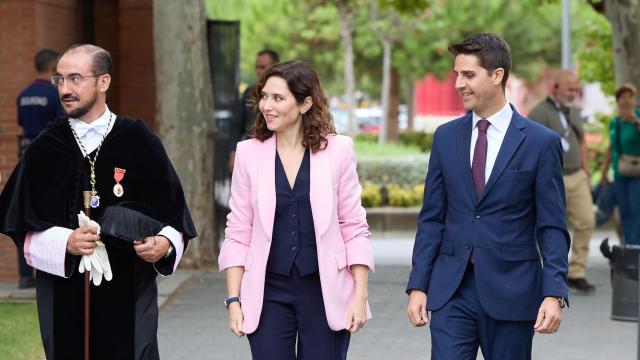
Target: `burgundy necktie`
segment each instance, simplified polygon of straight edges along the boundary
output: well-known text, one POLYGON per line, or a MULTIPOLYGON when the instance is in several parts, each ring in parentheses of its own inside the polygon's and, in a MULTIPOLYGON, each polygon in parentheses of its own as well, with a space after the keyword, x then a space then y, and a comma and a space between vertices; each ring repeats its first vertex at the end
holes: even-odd
POLYGON ((485 119, 480 119, 477 124, 478 132, 472 163, 472 174, 477 199, 478 201, 485 187, 485 174, 487 151, 487 130, 490 125, 489 121, 485 119))

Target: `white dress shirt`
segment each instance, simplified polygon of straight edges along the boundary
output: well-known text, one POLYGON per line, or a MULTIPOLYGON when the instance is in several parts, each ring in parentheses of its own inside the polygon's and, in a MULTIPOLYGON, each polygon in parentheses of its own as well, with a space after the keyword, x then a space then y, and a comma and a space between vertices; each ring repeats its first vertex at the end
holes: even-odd
POLYGON ((116 115, 112 113, 105 104, 105 112, 100 117, 89 124, 81 120, 71 118, 70 121, 73 128, 87 153, 85 153, 79 143, 78 144, 85 157, 99 147, 104 137, 112 130, 115 121, 116 115))
MULTIPOLYGON (((62 227, 53 227, 44 231, 38 232, 29 232, 26 237, 24 247, 25 258, 28 264, 37 269, 57 276, 66 277, 65 270, 65 261, 67 241, 73 230, 62 227)), ((91 154, 101 143, 114 126, 116 116, 106 107, 105 111, 100 117, 89 124, 77 119, 70 119, 71 125, 82 143, 84 150, 76 138, 77 144, 84 155, 91 154)), ((172 244, 176 253, 176 258, 173 271, 175 271, 184 251, 183 234, 170 226, 165 226, 158 235, 166 237, 172 244)), ((96 181, 113 181, 112 179, 98 180, 96 181)), ((96 162, 100 163, 100 154, 96 162)))
MULTIPOLYGON (((487 155, 485 169, 485 185, 488 181, 492 170, 512 117, 513 112, 508 101, 505 106, 497 113, 485 119, 491 123, 487 131, 487 155)), ((470 152, 470 166, 472 166, 475 146, 478 136, 477 122, 483 118, 473 112, 472 117, 472 130, 470 152)))

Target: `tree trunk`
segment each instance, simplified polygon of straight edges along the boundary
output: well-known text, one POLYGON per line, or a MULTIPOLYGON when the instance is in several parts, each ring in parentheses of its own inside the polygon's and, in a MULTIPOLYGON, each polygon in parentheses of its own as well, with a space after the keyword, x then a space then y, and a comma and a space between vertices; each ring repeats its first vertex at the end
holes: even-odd
POLYGON ((414 80, 408 79, 404 82, 405 86, 405 90, 407 110, 407 131, 414 131, 414 124, 415 102, 414 95, 415 85, 414 80))
POLYGON ((355 98, 354 94, 355 82, 352 36, 353 31, 352 16, 349 11, 347 3, 348 0, 338 0, 338 7, 340 15, 340 21, 341 33, 343 41, 344 61, 344 65, 345 87, 347 107, 348 117, 348 130, 350 136, 355 137, 358 131, 358 127, 354 111, 355 105, 355 98))
POLYGON ((391 62, 392 42, 386 37, 382 37, 383 51, 383 80, 381 94, 382 112, 379 130, 379 143, 384 144, 388 139, 387 131, 389 104, 390 100, 391 68, 391 62))
MULTIPOLYGON (((640 89, 640 5, 638 0, 605 0, 604 12, 610 23, 612 28, 612 34, 615 65, 615 79, 618 86, 624 83, 631 83, 640 89)), ((637 97, 640 101, 640 92, 637 97)))
POLYGON ((400 76, 398 71, 394 66, 391 70, 390 86, 389 93, 389 106, 387 114, 387 140, 391 142, 397 142, 399 134, 399 116, 400 94, 400 76))
POLYGON ((196 239, 192 240, 185 258, 186 262, 198 266, 213 263, 216 257, 214 241, 213 176, 213 102, 206 37, 204 5, 201 0, 174 1, 170 0, 153 0, 153 15, 157 105, 156 123, 159 135, 180 178, 184 189, 186 199, 199 235, 196 239))

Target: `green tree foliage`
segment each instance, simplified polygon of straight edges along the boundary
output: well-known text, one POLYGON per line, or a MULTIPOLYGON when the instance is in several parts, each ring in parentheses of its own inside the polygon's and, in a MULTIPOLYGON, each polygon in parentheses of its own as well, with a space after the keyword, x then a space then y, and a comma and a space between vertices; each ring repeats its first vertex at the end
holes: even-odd
MULTIPOLYGON (((447 50, 448 45, 477 32, 494 32, 503 36, 511 46, 513 61, 512 72, 527 80, 534 80, 545 66, 560 66, 561 1, 547 0, 447 0, 379 0, 381 9, 395 9, 412 30, 394 45, 393 64, 404 79, 418 80, 430 72, 444 78, 449 72, 453 61, 447 50), (424 17, 425 10, 431 13, 424 17)), ((228 1, 206 0, 209 16, 216 19, 241 21, 241 69, 243 82, 250 83, 255 80, 254 69, 255 53, 264 48, 271 48, 279 52, 283 60, 301 59, 314 64, 330 94, 340 94, 344 91, 343 78, 343 59, 338 10, 334 0, 291 1, 287 0, 244 0, 228 1)), ((602 80, 612 74, 608 52, 610 48, 610 30, 606 28, 606 20, 601 20, 586 2, 574 2, 572 12, 573 43, 578 55, 581 75, 587 80, 602 80)), ((357 89, 378 99, 382 80, 382 47, 373 30, 370 16, 371 0, 350 0, 356 5, 353 40, 357 89)))
POLYGON ((414 15, 419 12, 426 8, 430 8, 431 4, 429 0, 380 0, 379 4, 382 9, 388 8, 392 8, 397 11, 403 14, 408 15, 414 15))
POLYGON ((248 83, 255 81, 254 61, 256 52, 269 47, 278 52, 282 60, 300 59, 312 63, 321 76, 326 85, 340 84, 342 61, 340 47, 340 32, 338 12, 336 6, 328 2, 276 0, 248 0, 224 1, 206 0, 207 10, 211 18, 223 20, 239 20, 241 24, 241 64, 242 80, 248 83))
POLYGON ((581 5, 583 6, 574 6, 574 12, 580 15, 575 17, 575 23, 573 29, 573 37, 579 46, 575 48, 577 55, 579 75, 582 80, 590 82, 601 82, 603 91, 608 94, 613 94, 616 88, 611 26, 606 17, 599 14, 589 6, 581 5))
POLYGON ((394 54, 394 63, 403 65, 398 67, 404 76, 416 79, 422 78, 427 71, 443 77, 451 70, 452 59, 447 50, 449 44, 460 41, 476 32, 491 32, 500 34, 511 46, 513 62, 512 71, 525 79, 531 79, 540 73, 541 68, 549 64, 556 64, 560 62, 560 14, 557 4, 542 3, 538 1, 488 0, 483 1, 480 10, 478 1, 468 0, 458 0, 456 1, 444 1, 432 7, 433 13, 428 19, 420 24, 417 31, 405 39, 398 50, 394 54))

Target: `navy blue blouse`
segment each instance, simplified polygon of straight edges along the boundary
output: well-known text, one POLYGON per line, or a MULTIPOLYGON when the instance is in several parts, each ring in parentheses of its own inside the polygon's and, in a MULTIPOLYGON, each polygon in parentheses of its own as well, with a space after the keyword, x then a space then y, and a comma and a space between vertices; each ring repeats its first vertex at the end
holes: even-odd
POLYGON ((302 276, 318 272, 318 264, 315 232, 309 196, 310 186, 310 151, 307 147, 292 189, 289 183, 283 165, 278 153, 276 151, 275 168, 276 206, 271 247, 266 269, 271 272, 287 276, 289 275, 294 264, 302 276))

